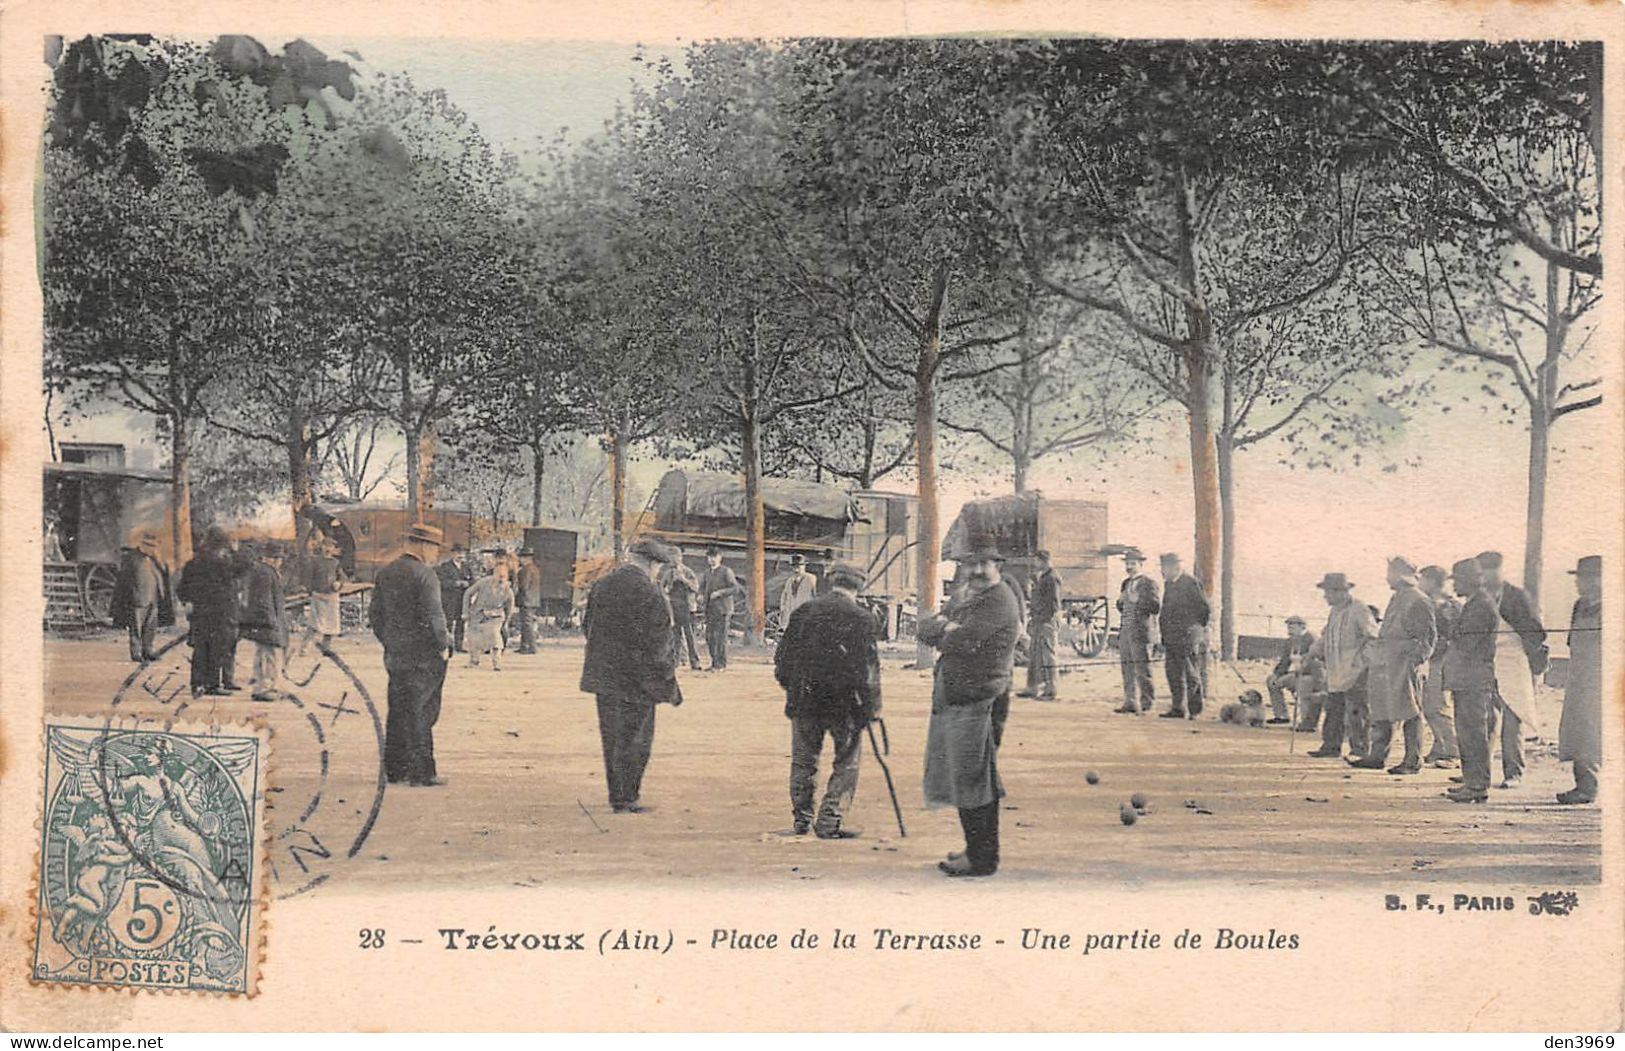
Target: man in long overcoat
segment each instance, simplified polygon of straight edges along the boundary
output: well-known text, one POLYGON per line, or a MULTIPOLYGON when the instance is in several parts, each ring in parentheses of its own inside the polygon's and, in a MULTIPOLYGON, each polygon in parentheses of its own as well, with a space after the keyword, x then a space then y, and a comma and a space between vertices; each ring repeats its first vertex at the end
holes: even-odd
POLYGON ((1350 764, 1359 769, 1381 769, 1385 768, 1396 722, 1402 726, 1404 753, 1401 762, 1386 771, 1392 774, 1417 774, 1421 764, 1421 718, 1423 698, 1423 679, 1437 639, 1435 619, 1431 603, 1416 585, 1416 567, 1407 558, 1395 557, 1388 561, 1387 580, 1393 592, 1379 627, 1377 637, 1367 649, 1368 695, 1371 726, 1366 754, 1358 758, 1350 757, 1350 764))
POLYGON ((156 535, 150 531, 141 531, 132 546, 123 550, 112 598, 113 625, 127 629, 131 660, 138 662, 156 659, 153 650, 157 628, 167 620, 173 622, 173 601, 167 569, 158 558, 156 535))
POLYGON ((176 590, 176 598, 190 607, 188 615, 189 637, 193 650, 191 665, 191 687, 194 695, 222 695, 240 690, 234 680, 234 660, 239 604, 237 572, 229 535, 220 526, 209 526, 196 555, 183 568, 176 590))
POLYGON ((256 556, 244 571, 244 599, 239 618, 239 636, 255 644, 251 684, 254 700, 275 700, 279 694, 281 668, 289 637, 284 585, 270 546, 255 545, 250 554, 256 556))
POLYGON ((434 754, 433 728, 441 712, 444 680, 453 642, 447 625, 438 575, 432 565, 442 543, 441 529, 419 522, 408 528, 402 553, 377 573, 371 598, 368 624, 381 642, 389 680, 385 748, 386 777, 389 782, 420 786, 441 785, 434 754))
POLYGON ((676 654, 669 601, 654 579, 660 568, 681 557, 675 547, 645 537, 630 545, 625 562, 592 585, 582 622, 587 644, 579 689, 596 695, 609 804, 616 813, 640 813, 650 809, 639 802, 642 779, 651 753, 657 703, 682 704, 682 695, 676 679, 676 654))
POLYGON ((1601 717, 1602 681, 1601 627, 1602 559, 1598 554, 1580 558, 1575 570, 1569 571, 1574 575, 1579 596, 1573 607, 1568 635, 1569 660, 1562 714, 1559 729, 1559 760, 1572 762, 1575 788, 1556 794, 1557 801, 1564 804, 1581 804, 1595 802, 1602 757, 1602 726, 1601 717))
POLYGON ((1520 784, 1524 766, 1523 746, 1524 724, 1533 720, 1534 679, 1545 671, 1548 665, 1547 633, 1527 592, 1505 580, 1502 574, 1502 554, 1496 551, 1484 551, 1475 559, 1482 568, 1485 588, 1496 605, 1500 623, 1496 637, 1496 694, 1489 721, 1492 737, 1499 716, 1503 779, 1499 788, 1514 788, 1520 784))
POLYGON ((939 650, 926 748, 924 790, 926 807, 957 807, 966 842, 964 852, 938 864, 950 876, 987 876, 997 871, 999 860, 999 800, 1004 795, 997 771, 993 713, 995 702, 1009 690, 1020 617, 1013 593, 1002 585, 999 567, 1002 557, 994 550, 982 548, 960 557, 971 572, 966 595, 941 616, 926 619, 918 629, 919 640, 939 650))
POLYGON ((1490 783, 1490 749, 1488 717, 1494 700, 1496 633, 1500 622, 1494 599, 1486 592, 1482 570, 1475 559, 1458 560, 1452 568, 1453 588, 1465 603, 1452 643, 1444 658, 1444 687, 1451 691, 1457 740, 1461 758, 1462 784, 1447 791, 1446 796, 1456 803, 1486 802, 1490 783))
POLYGON ((1156 581, 1142 572, 1146 557, 1139 549, 1131 548, 1123 552, 1125 575, 1116 604, 1120 613, 1119 656, 1124 698, 1123 704, 1115 711, 1125 714, 1141 714, 1153 709, 1155 701, 1155 690, 1152 672, 1151 626, 1161 607, 1159 588, 1156 581))
POLYGON ((1199 581, 1183 570, 1180 557, 1174 553, 1165 553, 1160 560, 1165 586, 1160 615, 1161 635, 1172 706, 1162 717, 1197 719, 1203 707, 1207 648, 1207 629, 1212 609, 1199 581))
POLYGON ((1327 572, 1317 585, 1322 591, 1330 612, 1325 627, 1310 649, 1309 658, 1324 667, 1326 690, 1321 746, 1307 755, 1316 758, 1334 758, 1342 756, 1345 737, 1352 755, 1365 755, 1369 742, 1366 649, 1376 634, 1375 619, 1370 608, 1352 597, 1353 582, 1340 572, 1327 572))
POLYGON ((813 831, 820 838, 853 838, 859 833, 841 824, 857 788, 863 730, 881 709, 878 627, 871 613, 857 601, 865 576, 854 566, 842 563, 829 567, 824 578, 830 590, 800 605, 791 616, 775 653, 775 678, 786 691, 785 713, 792 726, 790 792, 795 834, 813 831), (833 746, 831 775, 821 805, 814 811, 815 783, 818 764, 826 736, 833 746))

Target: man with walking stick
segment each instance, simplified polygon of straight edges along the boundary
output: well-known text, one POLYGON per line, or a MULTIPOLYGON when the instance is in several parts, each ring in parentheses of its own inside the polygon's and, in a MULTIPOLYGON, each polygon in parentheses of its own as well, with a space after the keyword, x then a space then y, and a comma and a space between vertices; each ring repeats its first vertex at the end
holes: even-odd
POLYGON ((830 590, 803 603, 791 613, 775 653, 775 677, 786 692, 785 714, 792 724, 792 753, 789 785, 795 835, 805 835, 809 830, 822 839, 857 838, 859 831, 841 825, 856 792, 863 731, 881 710, 881 697, 877 626, 873 617, 856 599, 864 583, 863 573, 853 565, 835 564, 825 574, 830 590), (833 743, 831 774, 821 805, 814 811, 817 768, 826 735, 833 743))

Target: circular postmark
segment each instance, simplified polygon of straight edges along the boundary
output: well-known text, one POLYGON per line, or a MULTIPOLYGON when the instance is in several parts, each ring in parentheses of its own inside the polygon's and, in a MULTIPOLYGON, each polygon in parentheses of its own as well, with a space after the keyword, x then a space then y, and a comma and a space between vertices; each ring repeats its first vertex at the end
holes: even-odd
POLYGON ((282 688, 272 700, 254 700, 247 691, 221 696, 193 696, 190 687, 190 649, 178 638, 125 678, 113 700, 113 714, 212 722, 257 719, 269 724, 273 732, 270 783, 266 790, 266 821, 270 846, 268 870, 272 897, 285 898, 309 891, 328 882, 343 862, 358 855, 377 820, 387 786, 383 762, 384 722, 364 684, 343 659, 329 650, 290 657, 282 688))

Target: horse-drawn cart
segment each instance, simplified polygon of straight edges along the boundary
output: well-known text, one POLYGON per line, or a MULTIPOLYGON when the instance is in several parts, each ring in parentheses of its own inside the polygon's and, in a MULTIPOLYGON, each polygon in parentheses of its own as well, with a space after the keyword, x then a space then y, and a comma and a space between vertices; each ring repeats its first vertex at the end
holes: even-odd
POLYGON ((134 535, 147 530, 157 536, 159 560, 167 566, 175 563, 169 520, 172 487, 168 473, 112 465, 81 463, 46 463, 43 469, 45 621, 47 629, 71 631, 112 623, 112 600, 122 549, 132 544, 134 535))
POLYGON ((967 550, 991 545, 1005 560, 1004 573, 1018 579, 1025 592, 1035 574, 1036 552, 1046 549, 1062 582, 1059 631, 1063 645, 1070 645, 1080 657, 1096 657, 1105 650, 1110 640, 1112 605, 1107 560, 1107 504, 1097 501, 1048 499, 1038 492, 967 502, 949 530, 943 545, 944 558, 952 559, 967 550))

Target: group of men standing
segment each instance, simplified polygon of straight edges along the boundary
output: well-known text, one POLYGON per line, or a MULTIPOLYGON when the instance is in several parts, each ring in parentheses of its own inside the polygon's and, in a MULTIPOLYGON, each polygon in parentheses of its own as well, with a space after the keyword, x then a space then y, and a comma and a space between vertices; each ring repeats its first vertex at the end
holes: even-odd
MULTIPOLYGON (((1497 737, 1501 748, 1501 789, 1517 788, 1524 774, 1524 732, 1534 717, 1535 680, 1549 665, 1547 633, 1526 591, 1504 579, 1500 552, 1489 551, 1454 563, 1448 573, 1437 564, 1418 568, 1410 559, 1395 556, 1387 562, 1386 578, 1392 594, 1381 616, 1352 595, 1355 584, 1342 573, 1327 573, 1318 584, 1329 607, 1327 623, 1318 638, 1296 616, 1288 621, 1289 639, 1268 683, 1277 722, 1285 722, 1284 692, 1293 691, 1300 706, 1295 731, 1321 733, 1321 746, 1308 754, 1316 759, 1346 757, 1352 768, 1417 775, 1424 765, 1461 770, 1447 796, 1458 803, 1484 802, 1491 786, 1491 756, 1497 737), (1403 750, 1398 763, 1388 765, 1396 730, 1403 750), (1433 740, 1423 754, 1424 726, 1433 740)), ((1600 756, 1600 556, 1587 556, 1573 570, 1580 596, 1571 614, 1569 679, 1560 734, 1560 756, 1575 763, 1576 788, 1558 796, 1561 803, 1592 802, 1600 756)))
POLYGON ((1170 695, 1170 708, 1161 714, 1161 718, 1195 719, 1203 712, 1206 683, 1206 664, 1211 606, 1199 581, 1185 570, 1179 554, 1163 553, 1159 561, 1166 592, 1160 592, 1157 582, 1143 572, 1146 557, 1136 548, 1124 550, 1125 575, 1116 604, 1120 614, 1119 653, 1124 699, 1118 713, 1141 715, 1155 706, 1155 685, 1152 674, 1152 621, 1159 625, 1165 673, 1170 695))

